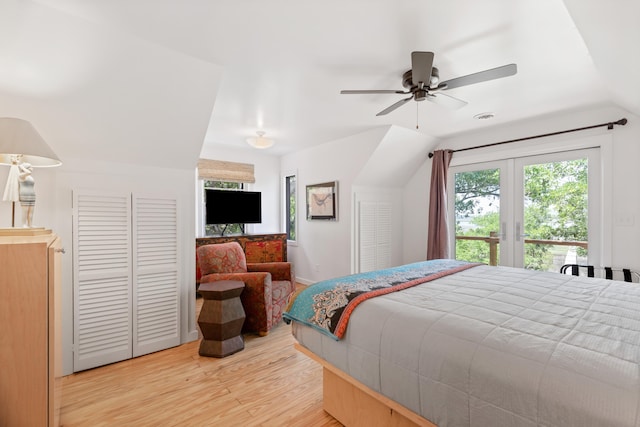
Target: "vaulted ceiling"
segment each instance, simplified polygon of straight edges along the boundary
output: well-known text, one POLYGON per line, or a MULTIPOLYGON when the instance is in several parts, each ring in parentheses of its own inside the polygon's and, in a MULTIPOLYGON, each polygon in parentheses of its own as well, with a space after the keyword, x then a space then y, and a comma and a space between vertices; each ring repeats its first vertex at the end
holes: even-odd
POLYGON ((551 113, 613 103, 640 115, 640 54, 636 44, 640 37, 640 3, 633 0, 606 2, 595 0, 448 0, 329 0, 313 3, 288 0, 35 0, 31 1, 3 0, 0 6, 0 116, 18 116, 31 120, 61 156, 88 157, 164 166, 193 167, 202 146, 247 149, 246 139, 262 129, 278 143, 264 153, 279 155, 337 139, 380 126, 397 125, 439 137, 551 113), (457 111, 429 102, 410 102, 390 114, 377 117, 376 113, 402 98, 403 94, 341 95, 341 89, 402 89, 402 74, 411 68, 411 51, 432 51, 443 80, 515 62, 519 69, 515 76, 449 90, 448 94, 469 102, 457 111), (496 115, 492 120, 476 120, 472 116, 489 111, 496 115))

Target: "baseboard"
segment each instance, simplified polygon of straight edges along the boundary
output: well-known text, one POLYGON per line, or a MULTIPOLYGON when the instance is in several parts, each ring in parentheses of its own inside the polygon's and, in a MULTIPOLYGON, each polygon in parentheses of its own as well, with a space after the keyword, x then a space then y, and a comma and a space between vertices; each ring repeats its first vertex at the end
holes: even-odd
POLYGON ((313 281, 298 277, 297 275, 296 278, 296 282, 307 286, 311 285, 317 282, 318 281, 313 281))
POLYGON ((190 331, 188 333, 185 340, 184 340, 180 343, 183 344, 190 342, 195 341, 199 339, 199 333, 197 329, 196 330, 190 331))

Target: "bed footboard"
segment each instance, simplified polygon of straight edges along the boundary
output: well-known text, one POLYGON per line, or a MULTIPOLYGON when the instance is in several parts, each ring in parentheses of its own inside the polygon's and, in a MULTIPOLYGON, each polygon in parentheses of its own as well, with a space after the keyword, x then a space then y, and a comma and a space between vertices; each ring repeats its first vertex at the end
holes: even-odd
POLYGON ((417 426, 432 427, 438 427, 414 412, 373 390, 343 372, 296 342, 295 348, 323 366, 323 409, 345 426, 365 425, 375 427, 413 427, 417 426))

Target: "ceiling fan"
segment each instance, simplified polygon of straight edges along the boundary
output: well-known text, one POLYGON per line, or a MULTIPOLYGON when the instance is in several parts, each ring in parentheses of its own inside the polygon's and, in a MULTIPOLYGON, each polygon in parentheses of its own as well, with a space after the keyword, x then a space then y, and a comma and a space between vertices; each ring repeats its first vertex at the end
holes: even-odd
POLYGON ((410 94, 412 95, 395 103, 376 114, 378 116, 385 115, 395 110, 412 99, 419 102, 425 99, 439 104, 443 104, 452 108, 459 108, 467 104, 467 102, 443 93, 442 91, 514 75, 518 72, 516 64, 511 64, 440 82, 438 69, 433 66, 434 52, 413 51, 411 55, 412 68, 403 74, 402 86, 407 90, 342 90, 340 94, 384 94, 388 93, 399 94, 410 94))

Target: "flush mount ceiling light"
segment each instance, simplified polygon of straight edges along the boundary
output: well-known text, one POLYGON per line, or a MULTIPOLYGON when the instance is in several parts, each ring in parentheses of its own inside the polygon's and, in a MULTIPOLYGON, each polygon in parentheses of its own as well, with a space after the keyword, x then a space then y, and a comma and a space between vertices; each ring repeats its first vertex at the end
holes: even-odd
POLYGON ((247 139, 248 144, 255 148, 261 149, 265 149, 270 147, 274 145, 274 140, 264 137, 265 133, 264 131, 257 131, 257 137, 252 137, 247 139))

